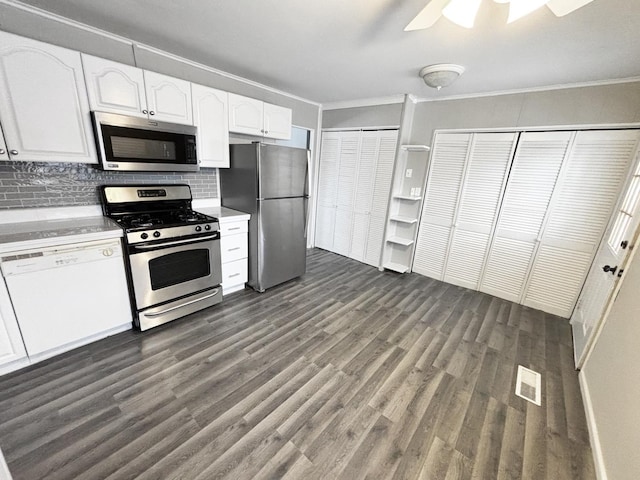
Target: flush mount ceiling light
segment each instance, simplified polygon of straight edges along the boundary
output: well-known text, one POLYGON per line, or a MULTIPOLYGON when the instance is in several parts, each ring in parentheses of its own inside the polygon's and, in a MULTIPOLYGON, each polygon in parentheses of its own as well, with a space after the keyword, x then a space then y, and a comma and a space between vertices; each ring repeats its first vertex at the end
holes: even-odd
MULTIPOLYGON (((430 27, 442 16, 459 25, 466 28, 472 28, 480 5, 482 0, 431 0, 405 28, 405 31, 424 29, 430 27)), ((546 4, 549 9, 558 17, 564 16, 594 0, 493 0, 497 3, 509 3, 509 14, 507 23, 512 23, 546 4)))
POLYGON ((428 86, 439 90, 452 84, 465 70, 465 68, 459 65, 453 64, 435 64, 424 67, 420 70, 419 74, 428 86))

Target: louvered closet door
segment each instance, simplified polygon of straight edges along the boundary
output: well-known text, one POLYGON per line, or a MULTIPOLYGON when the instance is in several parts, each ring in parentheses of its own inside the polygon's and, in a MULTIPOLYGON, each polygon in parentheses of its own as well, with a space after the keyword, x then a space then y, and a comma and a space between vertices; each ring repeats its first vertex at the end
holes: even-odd
POLYGON ((637 146, 639 134, 635 129, 614 131, 583 131, 577 133, 575 141, 553 197, 540 245, 533 264, 523 303, 528 306, 565 317, 570 317, 621 188, 637 146))
POLYGON ((355 188, 356 184, 356 171, 360 142, 360 132, 340 132, 341 139, 339 151, 339 160, 337 190, 337 202, 333 243, 333 252, 343 255, 348 256, 350 251, 355 188))
POLYGON ((379 149, 379 140, 377 132, 363 132, 361 139, 357 171, 353 213, 353 226, 352 230, 350 251, 349 256, 354 259, 363 262, 365 258, 371 211, 375 176, 376 161, 379 149))
POLYGON ((480 133, 473 135, 470 152, 467 161, 461 193, 452 231, 444 278, 445 282, 477 290, 486 259, 488 250, 495 224, 506 180, 516 143, 517 133, 480 133))
POLYGON ((379 139, 378 153, 376 163, 370 220, 364 262, 370 265, 378 267, 380 263, 380 259, 383 246, 385 226, 395 160, 398 132, 394 130, 376 132, 379 139))
POLYGON ((414 259, 413 271, 439 280, 443 279, 445 264, 450 241, 450 235, 454 220, 467 157, 471 142, 472 135, 464 133, 436 134, 426 190, 426 195, 423 205, 414 259))
POLYGON ((323 132, 322 136, 319 172, 318 196, 315 241, 317 247, 329 250, 333 250, 333 241, 337 198, 339 154, 341 137, 339 133, 333 132, 323 132))
POLYGON ((516 153, 511 168, 496 228, 479 290, 515 302, 521 302, 523 292, 546 214, 564 158, 567 154, 574 132, 524 132, 520 136, 516 153))

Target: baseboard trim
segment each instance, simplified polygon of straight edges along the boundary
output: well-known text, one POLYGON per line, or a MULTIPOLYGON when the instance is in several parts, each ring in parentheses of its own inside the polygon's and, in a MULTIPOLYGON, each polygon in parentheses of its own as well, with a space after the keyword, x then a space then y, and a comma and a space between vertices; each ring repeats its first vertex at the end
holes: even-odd
POLYGON ((588 386, 588 384, 583 371, 580 371, 578 376, 586 417, 589 434, 595 467, 596 475, 598 480, 608 480, 607 472, 605 468, 603 455, 602 451, 596 422, 588 386))

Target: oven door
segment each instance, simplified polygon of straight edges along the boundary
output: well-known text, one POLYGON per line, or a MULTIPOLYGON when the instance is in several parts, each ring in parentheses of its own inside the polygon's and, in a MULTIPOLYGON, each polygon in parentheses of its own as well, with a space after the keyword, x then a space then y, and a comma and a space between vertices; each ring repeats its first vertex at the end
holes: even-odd
POLYGON ((149 243, 133 245, 129 247, 129 258, 136 305, 138 311, 149 307, 193 294, 219 285, 222 281, 220 255, 219 231, 214 234, 194 239, 170 241, 163 243, 149 243))

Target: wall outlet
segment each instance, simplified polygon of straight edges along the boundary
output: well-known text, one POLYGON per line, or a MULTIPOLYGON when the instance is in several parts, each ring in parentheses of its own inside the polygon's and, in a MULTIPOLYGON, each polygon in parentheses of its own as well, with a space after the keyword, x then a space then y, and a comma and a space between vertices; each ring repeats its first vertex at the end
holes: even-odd
POLYGON ((406 169, 406 170, 405 174, 406 178, 411 178, 412 176, 412 169, 406 169))
POLYGON ((413 190, 415 191, 414 196, 418 197, 419 195, 420 197, 421 192, 421 188, 419 187, 417 187, 413 190))
POLYGON ((415 188, 411 188, 410 192, 410 196, 415 196, 415 188))

